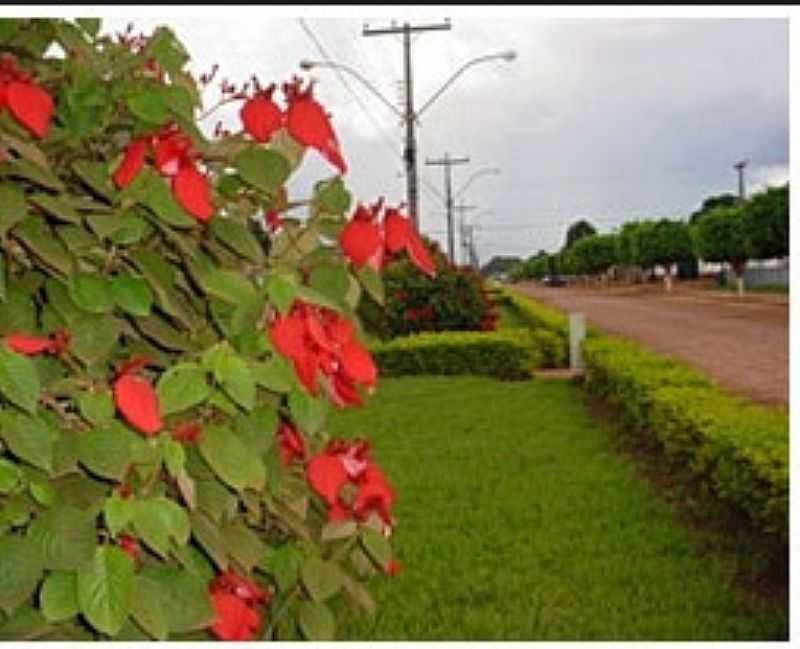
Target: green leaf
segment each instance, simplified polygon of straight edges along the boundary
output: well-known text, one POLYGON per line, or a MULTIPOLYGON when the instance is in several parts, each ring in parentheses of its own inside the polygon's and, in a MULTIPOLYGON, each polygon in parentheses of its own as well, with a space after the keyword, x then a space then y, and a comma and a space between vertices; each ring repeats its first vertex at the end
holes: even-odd
POLYGON ((162 414, 167 415, 182 411, 204 402, 209 397, 211 390, 207 380, 205 370, 195 363, 182 363, 172 367, 162 374, 156 386, 156 390, 160 405, 162 414))
POLYGON ((230 556, 248 571, 259 563, 263 555, 264 545, 257 534, 245 525, 244 521, 238 520, 222 528, 221 535, 230 556))
POLYGON ((113 536, 117 537, 133 519, 134 511, 134 501, 129 498, 121 498, 115 493, 106 499, 103 509, 103 513, 106 526, 113 536))
POLYGON ((57 191, 63 191, 65 187, 62 181, 50 171, 39 166, 27 159, 21 158, 11 161, 7 161, 0 163, 0 176, 6 175, 23 179, 44 188, 57 191))
POLYGON ((290 173, 290 167, 288 162, 282 155, 275 151, 269 150, 256 146, 250 146, 236 156, 234 164, 243 180, 249 184, 267 193, 271 193, 285 183, 290 173))
POLYGON ((41 557, 36 548, 23 538, 16 536, 5 536, 0 539, 0 608, 8 614, 12 612, 17 606, 29 598, 35 589, 42 575, 43 569, 41 557))
POLYGON ((97 548, 91 566, 78 572, 77 583, 78 599, 81 613, 96 630, 111 636, 116 635, 122 628, 132 609, 134 589, 134 565, 130 558, 117 546, 107 545, 97 548))
POLYGON ((14 228, 13 235, 28 249, 49 267, 67 277, 72 273, 75 262, 72 256, 54 235, 43 219, 35 217, 26 220, 14 228))
POLYGON ((40 192, 29 196, 30 202, 59 220, 77 225, 81 224, 81 216, 71 205, 59 197, 46 193, 40 192))
POLYGON ((134 590, 133 605, 131 613, 135 621, 152 637, 157 640, 166 640, 169 634, 168 616, 167 612, 174 604, 169 599, 169 593, 159 581, 151 579, 144 575, 137 575, 134 580, 134 590))
POLYGON ((163 496, 134 502, 133 524, 135 531, 145 544, 162 557, 166 557, 170 548, 170 539, 174 540, 178 545, 185 545, 190 535, 191 528, 188 513, 175 502, 163 496))
POLYGON ((267 547, 261 565, 262 570, 273 577, 280 592, 285 593, 294 586, 300 576, 300 571, 303 564, 303 558, 301 553, 294 545, 287 543, 277 547, 267 547))
POLYGON ((384 305, 385 301, 385 290, 383 281, 380 273, 367 266, 362 266, 357 272, 358 277, 362 285, 369 295, 380 305, 384 305))
POLYGON ((11 351, 4 346, 0 346, 0 393, 12 403, 26 411, 32 413, 36 411, 40 390, 39 378, 33 363, 29 358, 11 351))
POLYGON ((111 280, 111 291, 114 302, 123 310, 135 316, 149 316, 152 307, 153 295, 148 285, 142 278, 126 273, 120 273, 111 280))
POLYGON ((77 161, 72 164, 72 170, 95 194, 104 199, 109 200, 115 195, 116 191, 112 184, 108 169, 104 163, 91 161, 83 159, 77 161))
POLYGON ((130 432, 123 426, 118 425, 112 427, 95 429, 81 436, 79 440, 78 455, 80 463, 97 476, 121 482, 132 464, 132 446, 134 442, 134 433, 130 432))
POLYGON ((46 471, 51 471, 55 442, 58 436, 50 427, 41 420, 16 412, 5 410, 0 413, 0 436, 13 454, 22 460, 46 471))
POLYGON ((28 217, 28 210, 23 190, 18 186, 10 184, 0 184, 0 236, 5 236, 6 232, 20 222, 24 220, 28 217))
POLYGON ((143 121, 155 126, 160 126, 168 119, 168 109, 164 98, 161 92, 155 89, 149 89, 129 96, 126 101, 126 105, 132 114, 143 121))
POLYGON ((207 581, 201 579, 181 569, 170 566, 149 566, 141 570, 140 577, 156 582, 160 586, 165 598, 164 609, 171 634, 185 633, 206 628, 215 622, 216 616, 209 597, 207 581))
POLYGON ((361 541, 366 551, 376 564, 382 568, 392 559, 392 549, 388 540, 385 536, 374 530, 369 528, 363 528, 361 535, 361 541))
POLYGON ((191 522, 192 534, 197 542, 217 566, 221 570, 226 570, 228 567, 228 550, 219 529, 208 517, 201 513, 196 512, 191 515, 191 522))
POLYGON ((289 394, 289 408, 292 418, 300 428, 310 434, 314 434, 322 430, 329 410, 328 402, 322 399, 317 399, 300 389, 293 389, 289 394))
POLYGON ((302 602, 298 609, 298 624, 305 638, 312 641, 332 641, 335 636, 335 619, 327 606, 318 602, 302 602))
POLYGON ((3 621, 0 627, 0 641, 14 641, 18 642, 43 638, 51 629, 47 621, 39 610, 27 603, 22 606, 18 607, 8 618, 3 621))
POLYGON ((296 385, 295 376, 295 371, 291 364, 284 358, 278 355, 274 355, 269 361, 253 363, 251 367, 254 377, 258 385, 275 392, 288 392, 292 387, 296 385))
POLYGON ((89 366, 109 357, 114 349, 120 334, 120 321, 110 316, 84 316, 71 327, 72 338, 70 342, 70 351, 83 362, 89 366))
POLYGON ((216 218, 211 221, 209 229, 213 236, 226 246, 239 255, 255 263, 264 263, 264 251, 257 239, 247 227, 230 218, 216 218))
POLYGON ((88 312, 98 314, 107 313, 113 309, 114 303, 108 280, 101 275, 81 272, 74 275, 69 286, 69 294, 75 304, 82 309, 88 312))
POLYGON ((101 25, 101 19, 95 18, 77 18, 76 23, 92 38, 96 37, 99 32, 101 25))
POLYGON ((248 487, 257 490, 261 490, 265 484, 266 476, 265 468, 261 459, 252 455, 247 448, 233 432, 220 426, 212 425, 204 428, 202 440, 199 445, 199 449, 203 457, 214 472, 221 480, 239 492, 248 487))
POLYGON ((341 177, 337 176, 331 180, 319 182, 315 188, 315 205, 319 211, 329 214, 338 215, 342 215, 349 209, 351 202, 351 196, 345 187, 341 177))
POLYGON ((175 479, 183 472, 185 461, 185 452, 183 446, 179 443, 169 438, 163 439, 162 447, 164 462, 170 475, 175 479))
POLYGON ((39 516, 31 525, 26 540, 39 551, 45 568, 53 570, 73 570, 87 566, 92 560, 97 541, 96 540, 95 518, 94 513, 68 505, 62 504, 39 516))
POLYGON ((48 508, 52 506, 56 500, 57 496, 55 489, 47 480, 31 480, 28 486, 30 494, 36 502, 44 507, 48 508))
POLYGON ((309 280, 309 285, 318 292, 330 299, 339 302, 344 301, 350 287, 350 275, 346 268, 342 265, 329 263, 322 263, 315 268, 312 273, 309 280))
POLYGON ((162 221, 168 225, 178 228, 189 228, 195 225, 196 221, 186 213, 173 197, 171 190, 164 180, 154 174, 148 186, 145 203, 162 221))
POLYGON ((4 458, 0 458, 0 494, 7 494, 13 490, 20 482, 22 478, 22 473, 18 465, 4 458))
POLYGON ((77 575, 73 572, 53 572, 47 577, 42 586, 39 596, 40 607, 45 618, 50 622, 57 622, 69 619, 78 614, 79 610, 77 591, 77 575))
POLYGON ((104 391, 99 392, 82 392, 78 398, 78 407, 83 418, 90 423, 97 426, 107 424, 113 419, 115 412, 115 407, 110 392, 104 391))
POLYGON ((256 394, 256 384, 249 366, 245 361, 237 356, 230 356, 225 364, 224 369, 220 378, 225 392, 237 403, 243 408, 248 411, 252 410, 255 404, 256 394))
POLYGON ((304 562, 302 570, 302 578, 305 586, 313 600, 321 602, 335 595, 340 589, 342 585, 342 573, 340 568, 333 563, 324 561, 317 557, 310 557, 304 562))
POLYGON ((287 314, 294 301, 298 288, 296 279, 292 276, 284 275, 274 275, 269 280, 267 284, 267 290, 271 303, 283 314, 287 314))

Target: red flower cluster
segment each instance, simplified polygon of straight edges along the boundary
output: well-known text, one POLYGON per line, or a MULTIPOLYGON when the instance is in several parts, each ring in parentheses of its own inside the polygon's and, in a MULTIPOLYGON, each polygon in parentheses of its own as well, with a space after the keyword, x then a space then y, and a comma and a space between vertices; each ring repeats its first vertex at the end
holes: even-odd
POLYGON ((47 337, 29 335, 21 333, 16 333, 8 334, 5 338, 5 342, 8 348, 15 352, 29 356, 44 353, 48 353, 58 355, 64 352, 68 345, 71 337, 69 333, 63 330, 57 330, 47 337))
POLYGON ((301 89, 302 81, 296 77, 289 83, 284 83, 282 89, 288 106, 284 112, 274 103, 272 96, 275 90, 274 83, 246 101, 239 114, 245 130, 256 142, 265 143, 283 126, 295 140, 304 146, 316 149, 342 173, 346 172, 347 166, 342 156, 337 138, 323 107, 313 97, 313 82, 310 82, 305 90, 301 89))
POLYGON ((351 518, 363 521, 374 511, 389 529, 392 524, 391 511, 395 498, 395 493, 384 475, 369 457, 369 447, 366 441, 332 440, 324 452, 311 458, 306 468, 306 476, 310 485, 325 501, 329 505, 328 517, 330 521, 342 521, 351 518), (348 484, 354 485, 357 490, 349 503, 342 489, 348 484))
POLYGON ((423 272, 432 277, 437 273, 432 259, 409 219, 401 214, 398 209, 386 208, 382 223, 378 222, 383 205, 382 199, 371 207, 358 205, 352 218, 342 231, 339 238, 340 244, 346 256, 357 268, 366 265, 378 270, 383 267, 385 256, 405 250, 412 262, 423 272))
POLYGON ((124 188, 132 182, 143 168, 148 152, 152 152, 155 167, 165 177, 171 179, 173 193, 178 203, 190 214, 201 222, 209 221, 214 212, 207 178, 198 171, 194 161, 197 156, 193 151, 190 138, 174 126, 166 126, 153 135, 140 137, 130 142, 127 147, 122 161, 113 174, 114 183, 120 188, 124 188))
POLYGON ((410 321, 423 320, 431 320, 434 316, 433 305, 428 304, 423 307, 417 308, 410 308, 405 311, 405 318, 410 321))
POLYGON ((306 450, 304 441, 296 429, 289 423, 282 421, 279 426, 276 434, 280 459, 283 465, 289 465, 295 459, 304 460, 306 455, 306 450))
POLYGON ((261 622, 260 616, 255 609, 256 605, 266 603, 269 598, 268 594, 253 582, 229 570, 218 575, 210 584, 210 593, 217 618, 210 628, 217 638, 227 641, 244 641, 252 639, 261 622))
POLYGON ((117 372, 117 378, 113 387, 114 400, 117 408, 128 424, 150 437, 156 435, 163 427, 158 399, 153 387, 147 379, 132 373, 145 366, 149 360, 145 358, 134 358, 125 363, 117 372))
POLYGON ((293 362, 297 376, 310 393, 316 395, 318 373, 322 373, 327 379, 327 388, 330 398, 337 406, 360 405, 361 401, 355 385, 361 385, 371 389, 377 380, 377 369, 367 350, 355 339, 353 324, 332 310, 296 300, 289 314, 276 317, 269 327, 269 337, 275 349, 293 362))
POLYGON ((135 562, 138 558, 139 552, 139 546, 137 540, 128 535, 123 535, 119 537, 118 542, 119 547, 135 562))
POLYGON ((31 79, 31 75, 18 69, 15 58, 5 53, 0 59, 0 113, 7 107, 18 122, 36 136, 41 139, 46 136, 54 109, 54 102, 48 93, 31 79))

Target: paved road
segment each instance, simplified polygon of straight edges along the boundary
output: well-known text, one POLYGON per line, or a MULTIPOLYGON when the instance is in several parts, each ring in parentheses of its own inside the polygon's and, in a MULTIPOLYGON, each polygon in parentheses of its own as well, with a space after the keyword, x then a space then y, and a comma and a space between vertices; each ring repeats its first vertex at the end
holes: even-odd
POLYGON ((608 332, 636 339, 656 351, 673 355, 714 376, 721 386, 765 403, 789 405, 789 309, 787 301, 739 301, 734 297, 704 294, 699 292, 677 292, 671 296, 652 288, 641 291, 597 290, 540 287, 534 284, 524 283, 514 287, 544 302, 564 310, 584 312, 589 322, 608 332))

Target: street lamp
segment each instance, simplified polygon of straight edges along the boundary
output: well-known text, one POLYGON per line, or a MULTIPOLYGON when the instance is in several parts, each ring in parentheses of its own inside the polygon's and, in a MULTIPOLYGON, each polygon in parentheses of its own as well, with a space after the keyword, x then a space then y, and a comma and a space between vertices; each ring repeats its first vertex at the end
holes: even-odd
POLYGON ((473 173, 464 184, 456 193, 455 198, 459 198, 466 190, 473 181, 479 177, 486 175, 496 175, 501 173, 501 169, 494 167, 489 168, 484 168, 473 173))
POLYGON ((407 201, 411 219, 416 229, 419 229, 418 214, 418 181, 415 125, 417 120, 444 91, 449 87, 468 69, 477 64, 494 60, 513 61, 517 55, 513 49, 499 53, 481 56, 473 59, 461 66, 423 105, 419 111, 413 111, 413 92, 411 76, 408 70, 406 76, 407 89, 405 110, 401 111, 395 106, 358 72, 346 65, 329 61, 324 62, 305 60, 300 62, 300 68, 307 71, 316 68, 329 68, 346 72, 355 78, 395 113, 400 117, 406 128, 406 143, 404 156, 406 168, 407 190, 407 201))

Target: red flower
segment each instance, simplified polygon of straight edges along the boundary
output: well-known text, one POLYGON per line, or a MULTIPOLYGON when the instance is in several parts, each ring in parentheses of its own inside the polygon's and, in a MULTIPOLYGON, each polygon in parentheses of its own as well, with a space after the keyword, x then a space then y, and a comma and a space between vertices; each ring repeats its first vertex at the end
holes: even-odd
POLYGON ((306 453, 305 444, 302 438, 296 429, 286 422, 281 422, 276 433, 279 445, 280 461, 285 465, 289 465, 294 459, 303 460, 306 453))
POLYGON ((147 140, 140 138, 129 143, 127 147, 122 161, 120 165, 115 171, 113 175, 113 179, 116 185, 120 188, 124 188, 130 184, 140 172, 144 164, 147 148, 147 140))
POLYGON ((37 355, 43 353, 60 354, 67 348, 70 338, 70 333, 60 330, 55 332, 48 337, 35 336, 19 333, 8 334, 5 338, 6 345, 11 350, 24 355, 37 355))
POLYGON ((387 208, 381 225, 378 220, 382 207, 382 200, 369 208, 359 205, 351 219, 340 234, 339 241, 345 256, 357 267, 368 265, 379 271, 387 254, 394 254, 405 250, 413 263, 423 272, 432 277, 435 276, 435 266, 431 257, 409 219, 401 214, 397 209, 387 208))
POLYGON ((173 182, 173 190, 178 203, 190 214, 201 222, 207 222, 213 214, 213 206, 211 202, 209 186, 206 177, 193 166, 185 165, 177 173, 173 182))
POLYGON ((389 577, 395 577, 399 574, 400 570, 400 562, 396 559, 392 558, 384 567, 384 570, 389 577))
POLYGON ((216 614, 216 619, 210 628, 213 634, 223 640, 250 640, 260 625, 261 619, 254 607, 258 604, 262 604, 269 600, 268 594, 250 580, 240 576, 230 570, 220 574, 211 582, 210 591, 212 601, 216 614))
POLYGON ((268 335, 275 350, 292 361, 299 380, 311 394, 317 394, 317 382, 320 375, 326 378, 326 387, 333 402, 339 406, 360 404, 360 398, 356 389, 357 384, 371 389, 377 380, 377 368, 365 348, 355 339, 352 324, 330 309, 296 301, 289 314, 276 317, 270 326, 268 335))
POLYGON ((132 369, 125 368, 119 375, 113 387, 114 400, 117 408, 124 418, 129 424, 149 437, 158 433, 163 427, 158 399, 152 385, 146 379, 132 374, 132 369))
POLYGON ((293 138, 302 144, 316 149, 343 174, 347 171, 347 166, 341 154, 338 142, 328 117, 321 105, 313 99, 313 82, 309 83, 305 90, 300 89, 301 81, 297 77, 290 84, 284 84, 283 88, 288 104, 285 119, 287 129, 293 138))
POLYGON ((148 151, 152 151, 155 168, 164 176, 171 179, 174 197, 184 210, 200 222, 208 222, 213 215, 214 210, 207 178, 197 168, 194 161, 196 156, 192 150, 190 138, 173 126, 166 126, 153 135, 136 139, 129 143, 122 161, 113 174, 114 183, 121 189, 130 184, 143 168, 148 151))
POLYGON ((270 232, 273 233, 282 225, 282 220, 279 213, 274 210, 268 210, 264 216, 264 220, 270 232))
POLYGON ((310 487, 325 500, 329 507, 328 521, 339 522, 354 517, 358 520, 365 520, 373 512, 377 514, 387 528, 391 528, 392 522, 391 512, 396 494, 384 475, 369 457, 369 448, 367 443, 362 441, 353 441, 335 440, 330 442, 325 451, 313 457, 307 466, 306 475, 310 487), (342 490, 348 483, 352 484, 358 488, 351 506, 341 500, 342 490))
POLYGON ((119 547, 134 561, 138 560, 139 548, 137 541, 133 537, 126 535, 119 536, 118 543, 119 547))
POLYGON ((216 615, 216 619, 210 628, 213 634, 222 641, 247 641, 252 639, 261 622, 260 617, 257 612, 241 599, 234 595, 224 592, 212 592, 211 597, 216 615))
POLYGON ((19 123, 40 139, 46 136, 54 109, 54 102, 48 93, 40 86, 30 79, 30 75, 21 71, 17 68, 15 59, 9 55, 3 55, 0 65, 0 110, 7 107, 19 123))
POLYGON ((240 115, 245 131, 258 142, 265 143, 269 141, 274 133, 281 128, 283 121, 283 114, 271 98, 275 88, 274 84, 247 100, 240 111, 240 115))
POLYGON ((174 425, 171 432, 172 434, 172 439, 177 442, 190 444, 199 442, 202 436, 202 428, 199 422, 194 421, 192 422, 185 422, 174 425))

